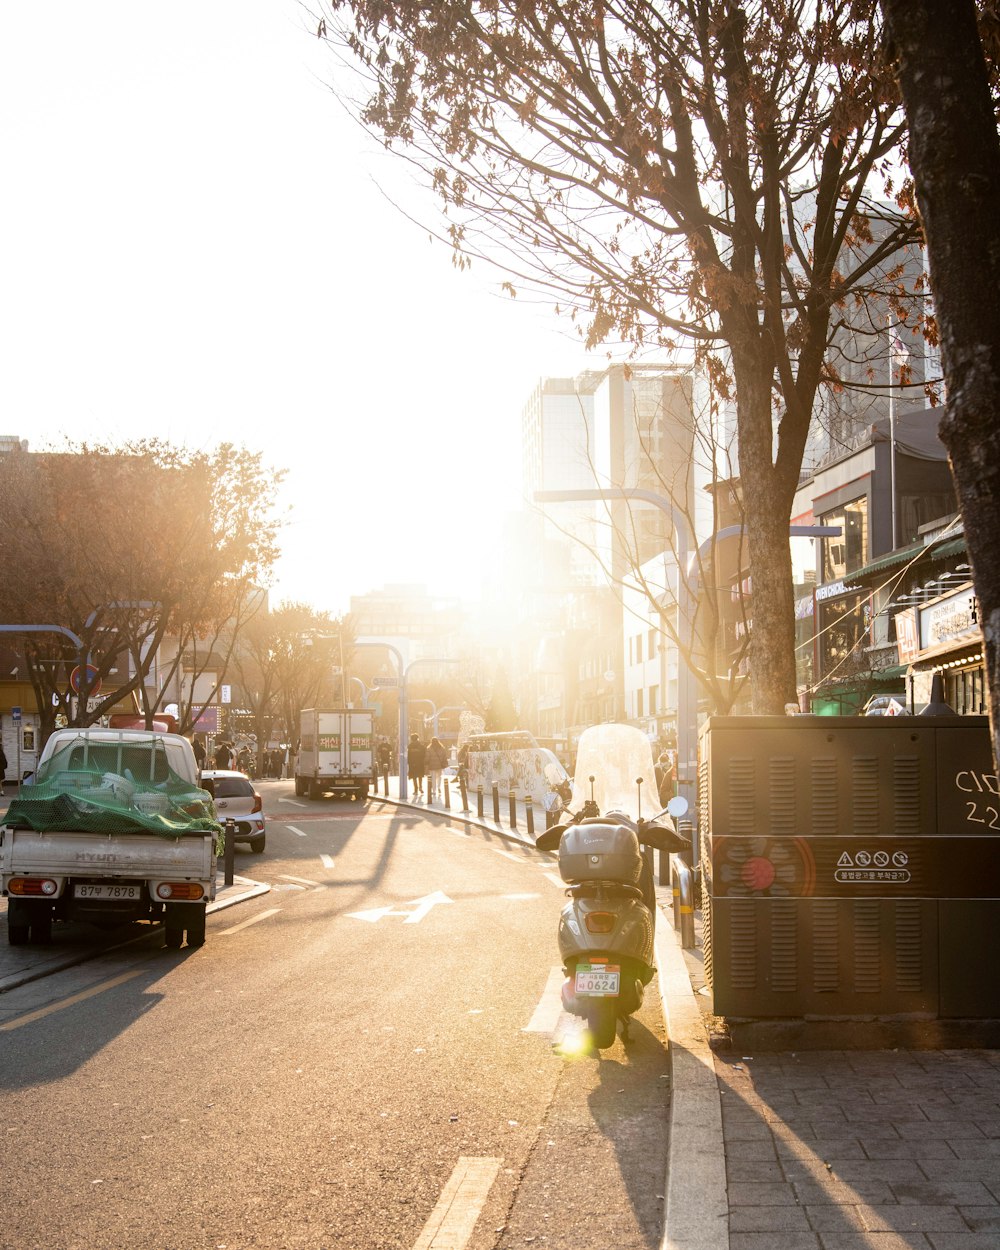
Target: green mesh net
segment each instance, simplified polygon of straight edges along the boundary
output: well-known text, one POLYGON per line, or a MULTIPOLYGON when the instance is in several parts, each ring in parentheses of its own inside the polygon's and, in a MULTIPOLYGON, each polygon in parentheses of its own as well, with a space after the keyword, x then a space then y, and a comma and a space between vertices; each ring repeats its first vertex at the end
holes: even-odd
POLYGON ((223 831, 216 818, 212 797, 170 769, 162 742, 152 735, 147 739, 124 742, 97 742, 80 737, 59 750, 38 770, 34 784, 25 788, 21 796, 11 802, 4 823, 27 826, 38 832, 79 831, 107 834, 154 834, 171 839, 192 833, 215 832, 218 847, 223 831))

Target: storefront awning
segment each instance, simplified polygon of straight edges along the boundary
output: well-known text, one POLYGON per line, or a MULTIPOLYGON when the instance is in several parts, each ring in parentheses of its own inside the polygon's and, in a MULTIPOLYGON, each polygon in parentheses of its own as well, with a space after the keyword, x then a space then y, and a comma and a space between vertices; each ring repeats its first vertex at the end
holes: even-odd
POLYGON ((939 559, 966 551, 966 541, 964 535, 939 544, 918 542, 879 557, 850 573, 851 581, 863 578, 867 575, 904 563, 920 555, 924 555, 932 559, 939 559))

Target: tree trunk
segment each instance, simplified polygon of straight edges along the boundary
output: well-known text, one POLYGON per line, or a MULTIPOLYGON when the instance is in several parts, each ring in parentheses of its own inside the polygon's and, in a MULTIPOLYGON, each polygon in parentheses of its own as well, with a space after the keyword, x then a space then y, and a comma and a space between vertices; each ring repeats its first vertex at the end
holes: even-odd
POLYGON ((940 329, 942 361, 948 396, 939 434, 948 449, 962 513, 984 637, 988 700, 995 755, 999 755, 997 714, 1000 709, 1000 671, 998 667, 1000 632, 1000 564, 997 539, 1000 529, 1000 259, 1000 145, 973 0, 881 0, 910 128, 909 158, 926 239, 935 309, 940 329))
POLYGON ((750 652, 752 707, 753 714, 783 714, 787 702, 797 702, 794 639, 794 616, 789 527, 795 480, 785 487, 774 464, 770 379, 753 357, 746 359, 735 345, 733 355, 738 400, 739 470, 744 499, 750 574, 752 582, 750 652))

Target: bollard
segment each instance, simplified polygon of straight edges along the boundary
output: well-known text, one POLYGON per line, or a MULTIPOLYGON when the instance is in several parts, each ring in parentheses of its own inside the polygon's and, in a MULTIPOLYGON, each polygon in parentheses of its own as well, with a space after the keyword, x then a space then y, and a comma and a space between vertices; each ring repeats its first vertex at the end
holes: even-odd
POLYGON ((383 770, 383 788, 385 797, 388 797, 389 793, 389 769, 387 765, 383 770))
POLYGON ((462 804, 462 811, 466 813, 470 811, 468 799, 467 783, 465 777, 460 774, 459 781, 461 802, 462 804))
POLYGON ((483 786, 479 784, 477 794, 477 815, 480 820, 484 817, 484 795, 483 786))
POLYGON ((526 808, 526 830, 528 835, 533 838, 535 833, 534 828, 533 799, 530 794, 526 796, 525 804, 526 808))
POLYGON ((450 810, 450 796, 449 779, 444 777, 443 782, 443 804, 446 810, 450 810))
POLYGON ((512 786, 509 791, 509 826, 511 830, 516 830, 518 826, 517 824, 516 793, 512 786))
POLYGON ((229 886, 233 884, 234 880, 235 836, 235 822, 232 818, 225 820, 224 847, 224 885, 229 886))
POLYGON ((492 788, 493 819, 496 824, 500 824, 499 793, 498 783, 493 783, 492 788))

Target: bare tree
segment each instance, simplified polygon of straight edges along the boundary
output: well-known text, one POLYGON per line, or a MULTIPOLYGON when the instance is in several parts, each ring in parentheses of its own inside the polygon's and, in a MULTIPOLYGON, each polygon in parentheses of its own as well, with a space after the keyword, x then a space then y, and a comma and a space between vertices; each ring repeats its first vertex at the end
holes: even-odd
MULTIPOLYGON (((68 627, 82 637, 92 670, 80 675, 75 723, 90 724, 131 694, 149 721, 164 699, 150 696, 146 680, 168 634, 179 639, 178 656, 191 639, 216 632, 224 618, 231 630, 250 586, 265 582, 277 553, 277 522, 272 513, 278 475, 262 467, 260 455, 225 445, 210 453, 188 453, 154 440, 117 448, 82 446, 52 453, 15 452, 0 460, 0 532, 9 574, 0 588, 0 615, 8 623, 50 622, 68 627), (113 689, 91 698, 100 683, 113 689)), ((24 647, 45 735, 59 711, 71 717, 75 693, 68 682, 77 654, 40 636, 30 636, 24 647)))
POLYGON ((615 335, 638 350, 688 348, 722 405, 733 398, 754 590, 750 647, 754 710, 777 712, 795 695, 793 594, 787 528, 818 387, 841 379, 824 361, 848 301, 865 298, 877 277, 905 313, 896 256, 918 234, 904 195, 899 208, 874 201, 871 192, 904 138, 906 125, 887 81, 875 8, 868 0, 792 0, 744 7, 724 0, 621 0, 592 4, 401 0, 332 0, 318 33, 365 70, 372 90, 360 116, 422 171, 437 192, 446 218, 441 230, 462 266, 481 256, 506 266, 512 296, 524 284, 548 294, 577 321, 590 348, 615 335))

